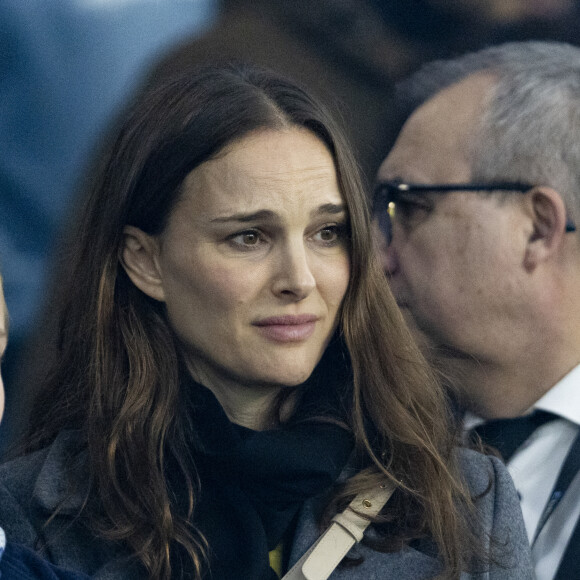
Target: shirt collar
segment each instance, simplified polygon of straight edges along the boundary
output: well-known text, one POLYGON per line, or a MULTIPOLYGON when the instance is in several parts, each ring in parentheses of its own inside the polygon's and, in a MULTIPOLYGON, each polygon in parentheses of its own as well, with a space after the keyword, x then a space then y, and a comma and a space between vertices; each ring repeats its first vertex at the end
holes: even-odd
POLYGON ((539 409, 551 412, 568 420, 580 426, 580 365, 577 365, 561 379, 533 405, 533 409, 539 409))
MULTIPOLYGON (((534 410, 539 409, 553 413, 580 426, 580 365, 577 365, 562 378, 529 409, 524 415, 530 413, 534 410)), ((468 431, 485 422, 485 419, 468 411, 464 414, 464 429, 468 431)))

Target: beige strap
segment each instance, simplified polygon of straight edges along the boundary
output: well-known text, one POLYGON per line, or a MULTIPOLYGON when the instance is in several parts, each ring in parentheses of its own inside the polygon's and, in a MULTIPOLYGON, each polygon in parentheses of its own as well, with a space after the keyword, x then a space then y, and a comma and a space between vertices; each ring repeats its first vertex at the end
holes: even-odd
POLYGON ((365 530, 370 523, 370 519, 378 514, 394 492, 395 486, 390 481, 372 490, 356 496, 346 509, 332 518, 333 522, 329 527, 281 580, 326 580, 352 547, 362 539, 365 530))

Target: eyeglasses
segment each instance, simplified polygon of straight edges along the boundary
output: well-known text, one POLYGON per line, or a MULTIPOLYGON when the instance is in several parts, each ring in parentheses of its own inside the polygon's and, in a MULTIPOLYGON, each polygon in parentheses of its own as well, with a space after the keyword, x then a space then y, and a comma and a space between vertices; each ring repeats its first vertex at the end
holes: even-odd
MULTIPOLYGON (((519 182, 503 182, 456 184, 417 184, 398 181, 381 181, 375 188, 373 198, 373 213, 378 217, 379 225, 386 237, 388 244, 392 241, 393 222, 396 218, 396 206, 401 196, 407 194, 442 194, 452 192, 467 192, 500 191, 526 193, 532 189, 535 185, 519 182)), ((567 218, 565 232, 576 232, 576 227, 573 221, 567 218)))

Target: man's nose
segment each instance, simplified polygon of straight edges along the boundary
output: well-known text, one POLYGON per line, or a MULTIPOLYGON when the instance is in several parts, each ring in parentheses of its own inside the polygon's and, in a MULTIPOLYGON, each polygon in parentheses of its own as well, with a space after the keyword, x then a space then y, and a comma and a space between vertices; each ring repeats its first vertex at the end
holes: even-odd
POLYGON ((393 244, 392 243, 388 245, 385 243, 384 247, 381 251, 381 262, 384 270, 387 275, 391 276, 395 274, 398 268, 398 262, 396 256, 396 252, 393 244))
POLYGON ((392 245, 387 238, 384 229, 378 219, 375 219, 373 223, 373 235, 375 242, 375 246, 377 250, 383 269, 387 275, 391 275, 396 269, 396 261, 394 251, 392 245))

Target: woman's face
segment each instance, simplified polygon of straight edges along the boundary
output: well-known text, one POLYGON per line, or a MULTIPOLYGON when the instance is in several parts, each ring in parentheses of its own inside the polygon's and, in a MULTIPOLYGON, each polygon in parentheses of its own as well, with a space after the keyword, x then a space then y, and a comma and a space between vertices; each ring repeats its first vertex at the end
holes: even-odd
POLYGON ((333 159, 321 141, 307 130, 293 128, 256 132, 230 145, 218 157, 199 166, 185 180, 181 197, 171 214, 164 232, 152 241, 149 284, 136 284, 149 295, 165 302, 170 323, 183 344, 189 366, 195 378, 210 388, 253 387, 291 386, 304 382, 318 363, 337 325, 339 310, 349 282, 348 216, 338 185, 333 159))

